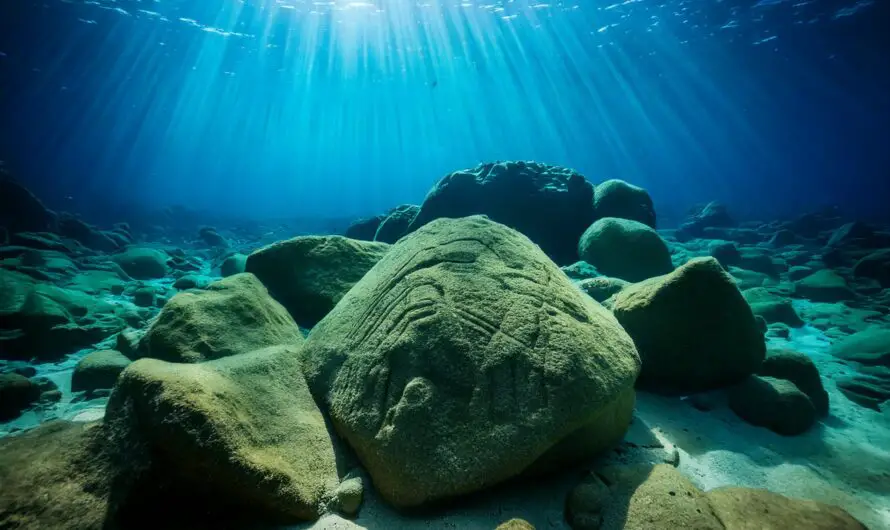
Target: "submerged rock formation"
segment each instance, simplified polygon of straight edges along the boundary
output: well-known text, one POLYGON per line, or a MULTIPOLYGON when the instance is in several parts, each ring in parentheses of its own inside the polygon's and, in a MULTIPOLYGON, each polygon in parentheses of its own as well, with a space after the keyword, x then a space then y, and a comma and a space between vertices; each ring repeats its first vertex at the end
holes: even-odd
POLYGON ((610 179, 599 184, 595 187, 594 210, 596 218, 604 218, 609 217, 626 219, 636 221, 656 229, 656 216, 653 201, 646 190, 618 179, 610 179))
POLYGON ((381 221, 374 235, 373 241, 391 244, 395 242, 409 232, 411 224, 420 210, 420 206, 409 204, 405 204, 397 207, 390 211, 381 221))
POLYGON ((595 219, 593 186, 585 177, 571 169, 532 162, 499 162, 482 164, 474 168, 455 172, 443 177, 428 194, 408 231, 413 232, 433 220, 445 217, 454 218, 481 214, 521 232, 537 244, 559 265, 569 264, 577 260, 577 243, 580 236, 595 219))
POLYGON ((246 270, 259 278, 275 299, 285 306, 296 321, 303 326, 311 327, 331 311, 339 301, 388 251, 389 245, 382 243, 353 240, 340 236, 302 236, 269 245, 254 252, 248 257, 246 270))
POLYGON ((304 347, 305 372, 314 395, 325 406, 338 432, 349 442, 371 475, 378 492, 391 504, 405 508, 480 490, 531 469, 543 470, 600 452, 619 440, 629 424, 634 401, 633 383, 639 370, 639 359, 630 338, 606 310, 579 292, 559 269, 527 237, 483 217, 436 220, 399 241, 311 332, 304 347))
POLYGON ((637 282, 656 276, 669 273, 673 268, 669 249, 656 231, 641 223, 630 220, 615 218, 602 218, 590 225, 581 236, 578 245, 578 254, 582 260, 594 266, 603 274, 632 282, 637 282))
POLYGON ((148 357, 181 363, 196 363, 247 352, 269 346, 283 344, 296 345, 304 341, 299 328, 284 308, 270 297, 266 289, 252 273, 242 273, 210 284, 205 290, 179 293, 168 302, 139 343, 136 353, 137 357, 148 357))
POLYGON ((764 359, 766 348, 753 314, 732 279, 714 258, 695 258, 671 273, 628 286, 618 293, 610 303, 617 319, 634 340, 642 360, 642 371, 639 381, 641 388, 670 392, 694 392, 723 386, 737 382, 755 371, 764 359))

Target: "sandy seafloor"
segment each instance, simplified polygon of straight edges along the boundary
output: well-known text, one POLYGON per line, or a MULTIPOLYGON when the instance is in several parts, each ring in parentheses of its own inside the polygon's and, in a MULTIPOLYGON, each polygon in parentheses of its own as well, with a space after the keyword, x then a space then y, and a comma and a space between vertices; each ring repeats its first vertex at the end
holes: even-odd
MULTIPOLYGON (((885 404, 881 412, 862 407, 847 399, 837 388, 832 379, 853 370, 827 353, 831 341, 819 330, 809 325, 792 330, 788 339, 768 338, 768 346, 789 348, 809 355, 816 363, 830 397, 830 415, 801 436, 786 437, 744 422, 720 402, 708 412, 695 409, 686 398, 665 397, 638 391, 634 424, 628 436, 644 435, 662 442, 664 455, 679 455, 679 470, 702 490, 731 485, 766 489, 789 496, 821 501, 841 506, 873 530, 890 530, 890 408, 885 404)), ((568 472, 530 482, 510 484, 458 500, 446 508, 417 515, 403 514, 386 505, 374 492, 367 475, 364 482, 364 502, 356 519, 349 520, 330 514, 314 522, 285 527, 289 529, 445 529, 490 530, 502 522, 518 516, 539 528, 569 528, 564 517, 565 497, 583 474, 584 467, 575 472, 568 472)), ((48 409, 26 411, 22 416, 0 426, 0 437, 54 418, 89 422, 103 417, 107 398, 78 401, 71 391, 71 374, 78 359, 97 348, 89 348, 71 355, 61 362, 37 365, 38 375, 52 378, 64 395, 61 401, 48 409)), ((795 301, 797 308, 810 302, 795 301)))

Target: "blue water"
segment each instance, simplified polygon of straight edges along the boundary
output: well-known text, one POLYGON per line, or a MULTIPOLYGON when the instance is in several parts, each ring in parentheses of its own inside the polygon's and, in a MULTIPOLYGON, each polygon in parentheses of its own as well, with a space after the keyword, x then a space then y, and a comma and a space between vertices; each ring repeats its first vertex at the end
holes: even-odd
POLYGON ((883 213, 890 190, 890 11, 885 0, 628 0, 531 2, 520 0, 369 0, 364 2, 288 0, 15 0, 0 6, 0 158, 52 207, 83 212, 86 217, 175 204, 244 216, 351 216, 379 212, 402 202, 419 203, 433 182, 450 171, 495 159, 529 159, 576 168, 594 182, 618 177, 648 188, 662 217, 701 201, 720 199, 739 215, 786 215, 833 203, 863 216, 883 213))

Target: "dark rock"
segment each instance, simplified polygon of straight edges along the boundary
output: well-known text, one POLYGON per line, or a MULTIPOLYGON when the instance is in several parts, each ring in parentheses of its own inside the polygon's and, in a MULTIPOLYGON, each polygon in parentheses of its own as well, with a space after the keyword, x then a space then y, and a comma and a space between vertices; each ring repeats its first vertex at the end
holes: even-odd
POLYGON ((269 296, 268 292, 253 274, 243 273, 210 284, 205 290, 182 292, 170 299, 139 343, 136 356, 160 359, 178 363, 195 363, 248 352, 268 346, 301 344, 303 339, 299 329, 285 309, 269 296))
POLYGON ((855 265, 853 269, 853 276, 873 279, 879 282, 882 287, 886 288, 890 287, 890 249, 883 249, 871 253, 859 260, 855 265))
POLYGON ((769 377, 750 376, 746 380, 730 389, 728 395, 730 408, 740 417, 751 424, 767 428, 781 435, 790 436, 802 434, 815 424, 817 417, 817 412, 811 399, 791 381, 769 377))
POLYGON ((758 328, 762 334, 766 334, 768 330, 768 324, 766 320, 763 316, 755 314, 755 321, 758 328))
POLYGON ((75 367, 72 377, 72 391, 76 392, 83 391, 91 391, 99 389, 109 389, 113 387, 119 375, 132 361, 116 350, 103 350, 90 353, 80 360, 75 367))
POLYGON ((818 369, 810 357, 804 354, 788 350, 769 350, 766 358, 758 371, 758 375, 791 381, 795 386, 809 397, 813 404, 818 416, 827 416, 829 409, 829 397, 823 386, 818 369))
POLYGON ((387 243, 394 243, 403 236, 408 233, 409 227, 417 215, 421 208, 417 205, 405 204, 397 207, 390 211, 380 223, 373 239, 378 242, 387 243))
POLYGON ((796 281, 804 278, 808 276, 814 272, 812 268, 804 266, 792 266, 788 271, 788 276, 791 281, 796 281))
POLYGON ((787 229, 783 229, 774 233, 768 243, 771 247, 776 248, 793 245, 799 242, 797 236, 793 231, 787 229))
POLYGON ((718 261, 725 268, 735 265, 740 265, 742 258, 736 243, 728 241, 717 240, 711 242, 708 247, 708 253, 718 261))
POLYGON ((597 530, 601 527, 603 520, 603 512, 608 504, 611 493, 608 486, 595 474, 590 474, 570 491, 567 497, 565 510, 566 514, 566 520, 573 530, 597 530))
POLYGON ((62 391, 55 389, 46 391, 41 393, 39 401, 46 403, 57 403, 61 401, 63 397, 62 391))
POLYGON ((882 366, 890 368, 890 329, 881 329, 877 327, 869 327, 868 329, 855 333, 832 345, 829 353, 838 358, 868 366, 882 366))
POLYGON ((777 265, 769 255, 755 251, 747 251, 741 252, 741 259, 738 264, 738 267, 749 270, 762 273, 775 278, 779 277, 779 271, 777 265))
POLYGON ((180 290, 199 288, 204 288, 209 283, 205 277, 201 276, 187 274, 177 279, 173 284, 173 288, 180 290))
POLYGON ((577 284, 581 289, 595 300, 601 303, 619 292, 630 284, 629 282, 616 278, 601 276, 602 277, 590 278, 582 280, 577 284))
POLYGON ((823 232, 839 227, 843 222, 835 209, 826 209, 822 211, 804 214, 791 221, 784 223, 785 228, 803 237, 812 239, 817 237, 823 232))
POLYGON ((696 207, 691 211, 689 217, 681 225, 678 231, 686 236, 697 237, 702 237, 704 234, 704 229, 710 227, 732 227, 736 226, 736 222, 730 216, 725 206, 717 202, 711 202, 702 206, 696 207))
POLYGON ((754 229, 742 228, 716 227, 705 227, 702 231, 702 236, 706 239, 710 239, 734 241, 741 244, 750 245, 759 243, 763 241, 763 236, 754 229))
POLYGON ((656 231, 641 223, 630 220, 615 218, 603 218, 593 223, 582 235, 578 244, 578 254, 582 260, 594 266, 603 274, 631 282, 637 282, 656 276, 669 273, 673 268, 669 249, 656 231))
POLYGON ((170 259, 166 253, 158 249, 145 247, 130 247, 122 252, 112 256, 112 260, 118 264, 128 275, 136 279, 150 279, 161 278, 167 275, 168 271, 167 261, 170 259))
POLYGON ((612 179, 601 183, 595 187, 594 198, 594 211, 596 219, 609 217, 633 220, 644 224, 652 228, 656 228, 656 216, 653 201, 646 190, 617 179, 612 179))
POLYGON ((20 232, 11 235, 9 241, 10 245, 20 246, 42 250, 52 250, 65 253, 72 251, 56 234, 48 232, 20 232))
POLYGON ((786 339, 790 336, 791 332, 791 328, 787 324, 781 323, 774 323, 769 325, 769 328, 767 332, 767 338, 781 338, 786 339))
POLYGON ((247 256, 243 254, 237 253, 226 257, 220 266, 220 272, 223 277, 227 277, 242 273, 246 271, 247 256))
POLYGON ((210 248, 228 248, 229 244, 227 240, 217 232, 215 228, 211 227, 202 227, 199 231, 199 236, 210 248))
POLYGON ((57 384, 52 380, 47 377, 36 377, 31 379, 32 383, 37 386, 40 392, 45 392, 55 390, 59 389, 58 388, 57 384))
POLYGON ((298 324, 308 327, 313 326, 330 311, 351 288, 389 251, 389 245, 383 243, 351 240, 342 236, 302 236, 278 242, 253 252, 247 259, 246 271, 258 277, 275 299, 287 308, 298 324))
POLYGON ((58 230, 61 235, 79 242, 84 246, 91 249, 103 252, 114 252, 120 248, 119 242, 110 237, 105 233, 68 213, 63 213, 59 215, 58 224, 58 230))
POLYGON ((138 347, 139 342, 144 335, 146 330, 127 328, 116 335, 115 340, 115 350, 120 352, 128 358, 133 359, 137 357, 136 351, 138 347))
POLYGON ((858 221, 845 224, 834 231, 826 244, 829 248, 853 246, 853 247, 872 248, 875 233, 872 227, 864 223, 858 221))
POLYGON ((0 172, 0 225, 8 229, 9 233, 24 232, 34 232, 51 231, 55 229, 55 215, 49 210, 28 190, 20 184, 12 180, 7 174, 0 172))
POLYGON ((38 386, 25 377, 18 374, 10 373, 5 374, 0 374, 0 421, 7 421, 18 417, 23 411, 40 398, 40 390, 38 386))
POLYGON ((752 288, 743 291, 743 295, 751 307, 754 314, 763 317, 768 324, 777 323, 783 323, 789 326, 796 327, 802 327, 805 323, 794 308, 790 301, 763 288, 752 288))
POLYGON ((133 292, 133 303, 140 307, 151 307, 155 305, 155 298, 156 294, 153 287, 140 287, 133 292))
POLYGON ((581 235, 594 220, 594 187, 584 176, 570 169, 531 162, 502 162, 482 164, 472 169, 455 172, 443 178, 429 193, 409 229, 410 233, 436 218, 448 217, 453 218, 484 214, 493 220, 518 230, 540 246, 553 260, 562 265, 578 261, 577 244, 581 235))
POLYGON ((345 232, 345 237, 358 240, 373 241, 380 225, 387 216, 385 215, 379 215, 374 217, 358 219, 349 226, 345 232))
POLYGON ((845 279, 835 272, 829 269, 823 269, 812 274, 794 283, 794 294, 799 297, 804 297, 816 302, 836 302, 854 299, 856 295, 849 287, 845 279))
POLYGON ((752 311, 733 281, 714 258, 695 258, 670 274, 628 286, 614 297, 612 307, 615 316, 633 339, 641 356, 643 368, 637 386, 669 393, 684 393, 713 389, 736 382, 755 371, 764 358, 766 350, 763 335, 752 311))

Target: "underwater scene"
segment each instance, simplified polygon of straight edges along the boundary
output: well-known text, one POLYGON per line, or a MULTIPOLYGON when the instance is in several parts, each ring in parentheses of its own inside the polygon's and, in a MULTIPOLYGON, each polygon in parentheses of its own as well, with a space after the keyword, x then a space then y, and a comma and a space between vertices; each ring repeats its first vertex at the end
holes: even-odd
POLYGON ((0 529, 255 529, 890 530, 890 1, 876 0, 10 0, 0 4, 0 529))

